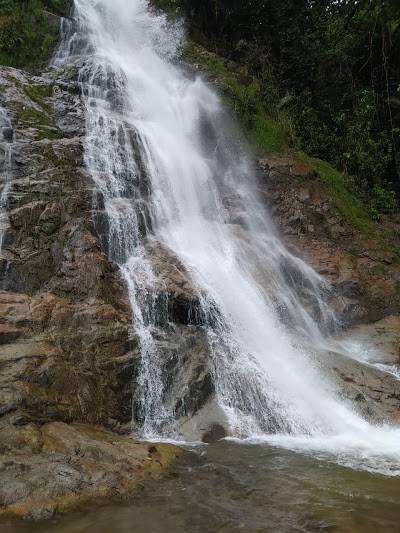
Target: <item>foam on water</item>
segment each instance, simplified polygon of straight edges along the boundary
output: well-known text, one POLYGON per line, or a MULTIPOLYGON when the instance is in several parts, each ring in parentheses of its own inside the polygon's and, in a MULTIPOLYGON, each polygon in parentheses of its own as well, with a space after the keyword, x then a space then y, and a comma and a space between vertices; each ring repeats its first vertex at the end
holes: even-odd
POLYGON ((168 318, 168 303, 160 297, 160 281, 154 272, 145 247, 151 241, 159 242, 177 256, 188 271, 201 303, 201 310, 210 350, 210 363, 217 400, 228 416, 232 433, 244 438, 255 437, 271 444, 319 454, 335 455, 337 461, 356 467, 364 459, 370 470, 391 475, 400 473, 399 429, 376 428, 368 424, 339 399, 339 392, 317 368, 307 348, 330 345, 325 336, 337 328, 337 320, 328 306, 330 286, 308 266, 285 250, 256 194, 254 169, 246 148, 232 131, 231 123, 217 95, 201 78, 179 64, 178 57, 184 37, 181 25, 152 10, 147 0, 76 0, 73 22, 63 22, 64 40, 54 64, 76 63, 80 68, 79 78, 87 110, 86 163, 103 197, 109 225, 108 247, 110 259, 118 263, 127 283, 134 316, 134 326, 141 346, 142 362, 139 379, 141 389, 140 414, 143 436, 175 438, 173 405, 166 404, 163 359, 154 338, 162 313, 168 318))

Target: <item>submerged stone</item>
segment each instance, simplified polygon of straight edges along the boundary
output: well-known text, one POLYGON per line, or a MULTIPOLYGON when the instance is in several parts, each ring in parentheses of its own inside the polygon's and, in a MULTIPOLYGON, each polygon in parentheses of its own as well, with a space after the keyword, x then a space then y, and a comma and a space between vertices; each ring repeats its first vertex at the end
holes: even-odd
POLYGON ((225 429, 222 425, 218 424, 212 424, 212 425, 209 430, 205 433, 202 439, 202 442, 207 443, 213 443, 218 441, 221 440, 227 436, 227 434, 225 429))

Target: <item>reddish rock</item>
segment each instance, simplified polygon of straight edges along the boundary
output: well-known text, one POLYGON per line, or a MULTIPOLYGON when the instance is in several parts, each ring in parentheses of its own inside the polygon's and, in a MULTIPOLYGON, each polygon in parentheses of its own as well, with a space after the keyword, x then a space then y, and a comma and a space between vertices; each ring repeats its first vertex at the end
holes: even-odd
MULTIPOLYGON (((297 160, 294 155, 287 153, 269 154, 265 159, 259 161, 259 181, 262 194, 269 207, 273 218, 285 243, 294 254, 301 258, 332 283, 336 293, 333 304, 343 321, 344 326, 375 321, 400 311, 400 264, 396 262, 394 254, 386 250, 384 233, 387 228, 382 226, 381 238, 371 237, 349 225, 340 215, 325 185, 316 178, 303 162, 297 160)), ((391 227, 391 245, 400 244, 393 227, 391 227)))

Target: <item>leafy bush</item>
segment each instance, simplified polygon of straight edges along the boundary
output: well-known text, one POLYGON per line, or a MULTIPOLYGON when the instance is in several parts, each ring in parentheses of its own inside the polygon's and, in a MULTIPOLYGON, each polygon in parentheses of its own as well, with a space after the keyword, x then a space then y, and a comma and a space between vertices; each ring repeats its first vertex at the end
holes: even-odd
POLYGON ((44 12, 49 11, 60 16, 68 14, 71 6, 70 0, 0 0, 0 64, 15 67, 25 67, 46 60, 50 54, 58 38, 59 30, 57 24, 52 23, 44 12))

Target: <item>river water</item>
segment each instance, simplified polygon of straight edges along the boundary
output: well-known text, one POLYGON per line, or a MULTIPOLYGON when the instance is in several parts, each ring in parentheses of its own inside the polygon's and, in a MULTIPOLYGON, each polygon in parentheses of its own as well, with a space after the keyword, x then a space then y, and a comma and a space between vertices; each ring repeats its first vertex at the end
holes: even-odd
POLYGON ((2 533, 178 533, 289 532, 396 533, 400 532, 400 480, 346 468, 329 461, 269 446, 222 441, 211 445, 195 447, 194 451, 174 467, 167 478, 159 481, 149 481, 133 499, 124 502, 103 504, 66 517, 39 524, 26 524, 3 526, 2 533))

